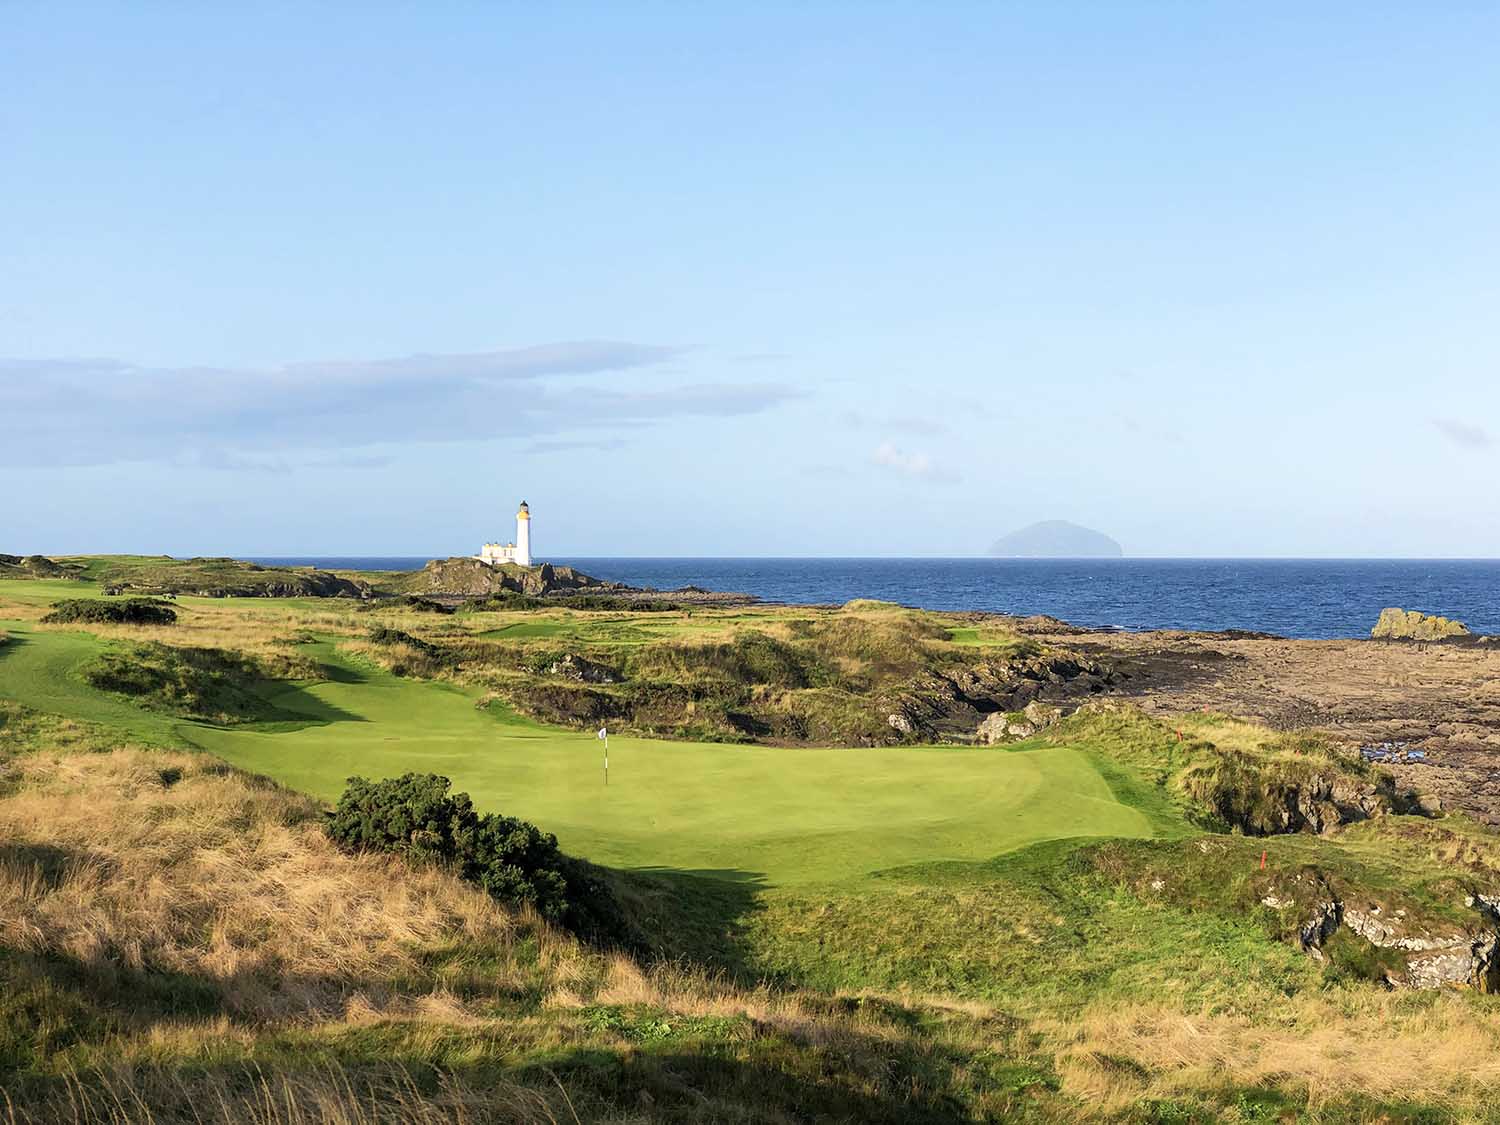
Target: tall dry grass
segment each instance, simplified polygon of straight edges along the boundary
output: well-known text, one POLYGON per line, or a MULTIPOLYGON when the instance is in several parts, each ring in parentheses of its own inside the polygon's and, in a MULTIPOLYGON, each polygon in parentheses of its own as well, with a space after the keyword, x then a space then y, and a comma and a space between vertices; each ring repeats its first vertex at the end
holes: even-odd
POLYGON ((352 1009, 416 1010, 423 1001, 448 1001, 452 976, 436 972, 426 951, 472 945, 486 949, 485 992, 520 986, 535 970, 505 959, 518 934, 538 925, 504 911, 482 892, 435 870, 410 869, 387 857, 345 855, 325 839, 316 803, 197 755, 123 750, 100 754, 36 753, 11 761, 11 792, 0 805, 0 944, 24 952, 61 955, 99 972, 154 970, 186 974, 217 989, 227 1011, 240 1018, 263 1019, 293 1015, 330 1017, 352 1009))
POLYGON ((580 1119, 565 1089, 554 1080, 552 1089, 536 1089, 501 1081, 479 1090, 448 1074, 439 1074, 421 1085, 406 1068, 395 1065, 360 1071, 325 1064, 302 1071, 277 1070, 271 1074, 256 1066, 200 1074, 158 1069, 94 1073, 84 1079, 72 1074, 50 1092, 19 1105, 0 1088, 0 1125, 460 1125, 504 1122, 519 1125, 579 1125, 580 1119))
POLYGON ((1066 1091, 1106 1114, 1125 1111, 1147 1099, 1170 1099, 1234 1085, 1276 1087, 1297 1093, 1312 1109, 1352 1095, 1481 1108, 1500 1085, 1500 1012, 1483 998, 1457 993, 1416 996, 1363 988, 1289 997, 1283 1009, 1274 1013, 1188 1012, 1158 1004, 1098 1007, 1071 1024, 1052 1024, 1045 1034, 1066 1091))

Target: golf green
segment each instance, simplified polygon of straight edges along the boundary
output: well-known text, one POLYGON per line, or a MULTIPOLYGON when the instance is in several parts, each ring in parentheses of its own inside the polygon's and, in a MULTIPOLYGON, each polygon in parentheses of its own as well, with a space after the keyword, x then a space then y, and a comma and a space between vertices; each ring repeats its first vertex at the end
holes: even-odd
POLYGON ((309 685, 286 685, 269 698, 283 711, 305 716, 305 721, 227 728, 164 718, 89 688, 73 670, 99 644, 86 634, 32 631, 17 622, 15 642, 0 649, 0 695, 39 709, 108 724, 143 736, 169 734, 295 788, 332 801, 352 774, 383 778, 414 770, 444 773, 482 808, 523 817, 557 834, 563 849, 601 863, 628 868, 664 868, 781 884, 832 881, 920 861, 984 859, 1044 839, 1084 836, 1150 836, 1151 826, 1144 814, 1119 802, 1085 753, 1065 747, 1017 751, 960 748, 792 749, 610 737, 608 786, 603 771, 603 745, 594 732, 551 729, 478 705, 475 694, 451 685, 399 677, 342 659, 329 644, 316 646, 316 657, 334 666, 338 679, 309 685))

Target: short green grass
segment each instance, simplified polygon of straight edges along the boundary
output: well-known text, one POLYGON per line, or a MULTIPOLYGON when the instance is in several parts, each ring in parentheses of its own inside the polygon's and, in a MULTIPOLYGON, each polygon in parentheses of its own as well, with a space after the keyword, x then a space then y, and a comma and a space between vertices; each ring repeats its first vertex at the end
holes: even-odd
POLYGON ((336 799, 349 775, 392 776, 411 770, 443 773, 484 808, 521 816, 556 833, 565 850, 611 866, 700 872, 770 884, 830 882, 898 865, 937 860, 980 860, 1042 840, 1067 837, 1152 836, 1153 818, 1120 799, 1086 753, 1067 746, 1017 752, 955 748, 787 749, 611 737, 609 785, 604 785, 603 746, 592 730, 562 731, 522 720, 500 707, 481 708, 476 693, 446 683, 403 679, 368 664, 351 662, 328 641, 304 649, 333 669, 335 678, 316 684, 284 684, 268 689, 267 702, 278 711, 306 719, 225 729, 163 717, 88 687, 78 669, 102 644, 86 633, 37 631, 12 621, 13 643, 0 650, 0 693, 31 707, 107 724, 149 741, 185 742, 327 800, 336 799))

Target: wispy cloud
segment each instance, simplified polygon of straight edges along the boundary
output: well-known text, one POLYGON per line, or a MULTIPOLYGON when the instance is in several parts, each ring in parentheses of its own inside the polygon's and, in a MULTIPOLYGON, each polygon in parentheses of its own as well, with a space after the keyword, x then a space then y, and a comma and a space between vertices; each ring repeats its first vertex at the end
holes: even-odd
POLYGON ((729 417, 766 411, 801 395, 797 388, 775 383, 720 383, 632 389, 586 379, 660 366, 682 355, 681 349, 611 341, 581 341, 494 352, 355 361, 335 360, 259 369, 142 367, 112 359, 0 360, 0 465, 89 465, 134 460, 163 460, 211 449, 223 464, 233 457, 276 464, 276 457, 399 442, 448 442, 511 438, 577 438, 579 432, 613 426, 639 426, 679 417, 729 417))
POLYGON ((388 455, 335 454, 327 455, 289 456, 240 453, 232 450, 209 448, 185 450, 173 457, 173 463, 186 468, 216 470, 235 472, 257 472, 284 474, 311 469, 359 469, 382 468, 393 464, 394 458, 388 455))
POLYGON ((523 454, 534 455, 563 452, 600 451, 616 450, 626 446, 627 442, 617 439, 585 440, 550 440, 534 441, 522 450, 523 454))
POLYGON ((1433 424, 1444 437, 1454 444, 1471 449, 1484 449, 1492 446, 1492 439, 1488 432, 1479 426, 1450 419, 1434 419, 1433 424))
POLYGON ((907 433, 925 436, 939 436, 950 432, 951 428, 947 422, 940 419, 910 415, 889 415, 873 417, 855 409, 848 409, 839 412, 836 417, 844 425, 854 430, 875 429, 898 429, 907 433))
POLYGON ((906 476, 936 483, 951 483, 958 479, 955 474, 934 464, 926 453, 904 451, 889 441, 875 448, 871 458, 873 464, 906 476))
POLYGON ((736 355, 731 358, 731 362, 742 364, 760 364, 781 362, 792 358, 788 353, 761 352, 757 353, 748 353, 736 355))

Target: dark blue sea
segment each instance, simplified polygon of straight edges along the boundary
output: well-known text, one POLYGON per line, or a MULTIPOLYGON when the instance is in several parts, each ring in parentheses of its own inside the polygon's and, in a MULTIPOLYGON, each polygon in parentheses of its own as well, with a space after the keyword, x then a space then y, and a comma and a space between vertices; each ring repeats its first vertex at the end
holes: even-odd
MULTIPOLYGON (((1082 625, 1130 629, 1257 630, 1303 639, 1366 636, 1384 606, 1397 606, 1461 619, 1477 633, 1500 633, 1500 560, 1287 560, 1143 559, 1065 560, 977 559, 561 558, 548 561, 574 566, 596 577, 667 590, 689 584, 708 589, 749 593, 771 601, 798 603, 840 603, 855 598, 872 598, 932 609, 993 611, 1021 615, 1043 613, 1082 625)), ((301 558, 258 558, 261 563, 356 569, 420 569, 426 558, 301 558)))

